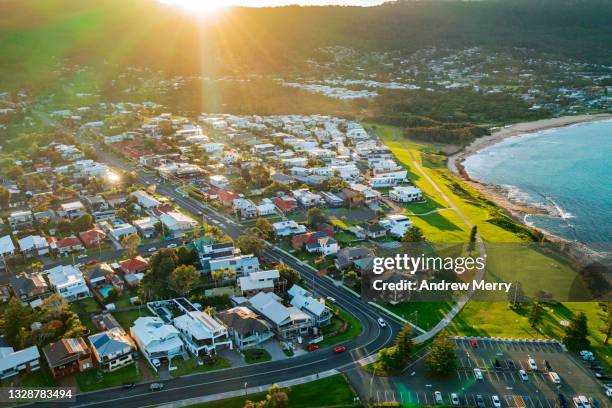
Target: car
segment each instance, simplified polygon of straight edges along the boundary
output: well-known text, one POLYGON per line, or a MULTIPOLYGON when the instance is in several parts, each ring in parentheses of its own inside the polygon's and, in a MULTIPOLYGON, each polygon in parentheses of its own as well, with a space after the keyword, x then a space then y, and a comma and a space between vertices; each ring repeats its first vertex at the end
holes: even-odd
POLYGON ((558 396, 558 400, 560 408, 567 408, 567 398, 563 395, 565 394, 559 393, 558 396))
POLYGON ((538 369, 538 367, 535 360, 530 356, 529 355, 527 362, 529 366, 532 371, 537 371, 538 369))
POLYGON ((97 264, 99 261, 97 259, 93 259, 89 261, 85 264, 88 265, 89 265, 89 266, 97 264))
POLYGON ((559 376, 556 372, 550 371, 548 374, 551 381, 555 384, 561 384, 561 380, 559 376))
POLYGON ((591 408, 591 405, 589 400, 586 396, 582 395, 578 396, 578 397, 582 403, 583 407, 586 408, 591 408))
POLYGON ((498 359, 496 358, 494 361, 494 367, 498 369, 502 368, 501 367, 501 365, 498 359))
POLYGON ((612 388, 606 388, 605 395, 611 398, 612 398, 612 388))
POLYGON ((177 248, 177 244, 173 243, 169 244, 168 244, 167 248, 177 248))
POLYGON ((197 215, 202 216, 203 214, 203 212, 201 211, 197 211, 197 215))
POLYGON ((126 383, 122 384, 122 389, 131 389, 135 388, 136 384, 132 382, 133 383, 126 383))
POLYGON ((476 404, 478 408, 486 408, 486 405, 484 400, 482 396, 483 395, 478 394, 477 396, 476 394, 476 404))
POLYGON ((607 380, 611 378, 605 371, 604 371, 599 370, 594 372, 595 377, 600 380, 607 380))
POLYGON ((155 252, 157 249, 154 247, 152 247, 148 249, 148 252, 151 253, 155 252))
POLYGON ((150 391, 159 391, 163 389, 164 388, 164 384, 162 383, 151 383, 149 387, 150 391))
POLYGON ((77 258, 78 259, 83 259, 88 257, 88 255, 86 254, 80 254, 82 255, 78 255, 77 258))
POLYGON ((514 362, 510 359, 507 359, 506 363, 507 363, 508 368, 509 368, 513 369, 515 366, 514 362))
POLYGON ((492 403, 494 408, 501 408, 501 403, 500 399, 498 395, 494 395, 491 397, 492 403))
POLYGON ((160 367, 161 365, 161 363, 159 359, 155 358, 151 360, 152 364, 156 367, 160 367))
POLYGON ((581 400, 577 397, 573 397, 575 398, 572 398, 573 403, 575 408, 584 408, 584 407, 581 400))
POLYGON ((458 395, 459 394, 453 393, 451 393, 451 403, 453 406, 457 406, 461 405, 458 395))
POLYGON ((330 296, 328 296, 327 295, 326 300, 332 304, 336 304, 336 299, 330 296))
POLYGON ((520 378, 524 381, 528 381, 528 376, 525 370, 521 369, 519 372, 520 378))
POLYGON ((435 391, 434 394, 434 399, 436 404, 443 404, 443 400, 442 393, 439 391, 435 391))
POLYGON ((474 368, 474 374, 477 380, 483 380, 484 377, 483 376, 482 371, 478 368, 474 368))
POLYGON ((543 362, 543 364, 547 371, 552 371, 552 368, 549 362, 547 361, 549 360, 544 359, 543 362))
POLYGON ((592 355, 593 353, 591 351, 587 350, 582 350, 579 352, 580 356, 588 355, 592 355))
POLYGON ((341 345, 339 345, 335 347, 334 350, 335 353, 342 353, 346 351, 346 347, 341 345))
POLYGON ((378 318, 377 321, 381 328, 382 326, 383 328, 387 326, 385 321, 381 318, 378 318))
POLYGON ((599 408, 600 406, 598 400, 594 398, 590 398, 590 402, 593 408, 599 408))
POLYGON ((318 350, 319 348, 319 346, 315 344, 309 344, 307 347, 307 351, 311 352, 314 351, 318 350))
POLYGON ((471 347, 478 348, 478 344, 476 340, 477 339, 471 338, 470 340, 470 344, 473 346, 471 347))

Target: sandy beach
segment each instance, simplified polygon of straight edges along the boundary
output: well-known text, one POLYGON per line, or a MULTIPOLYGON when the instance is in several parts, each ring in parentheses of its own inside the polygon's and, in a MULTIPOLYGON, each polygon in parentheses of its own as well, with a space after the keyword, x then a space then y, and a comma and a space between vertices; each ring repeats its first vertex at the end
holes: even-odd
POLYGON ((546 213, 545 209, 527 205, 523 203, 511 200, 507 197, 506 192, 499 186, 482 183, 472 179, 463 166, 464 160, 469 156, 487 147, 500 142, 508 138, 530 133, 582 123, 612 119, 612 114, 589 115, 567 116, 511 125, 496 130, 489 136, 479 138, 462 150, 449 157, 448 168, 465 182, 486 196, 509 213, 514 218, 523 223, 526 214, 546 213))

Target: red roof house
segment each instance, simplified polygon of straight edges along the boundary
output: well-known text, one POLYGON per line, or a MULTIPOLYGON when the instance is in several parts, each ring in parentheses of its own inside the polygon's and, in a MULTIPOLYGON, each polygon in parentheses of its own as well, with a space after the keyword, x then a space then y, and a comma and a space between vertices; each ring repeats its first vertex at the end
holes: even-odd
POLYGON ((227 206, 232 206, 233 204, 233 200, 239 198, 239 195, 229 191, 221 189, 216 189, 216 193, 218 200, 222 205, 227 206))
POLYGON ((285 214, 293 212, 297 207, 297 202, 294 198, 290 197, 276 197, 272 199, 273 202, 280 211, 285 214))
POLYGON ((80 240, 84 243, 85 247, 91 247, 96 246, 100 243, 106 239, 107 235, 100 229, 95 228, 90 230, 79 233, 80 240))
POLYGON ((147 261, 141 256, 137 256, 137 257, 120 262, 120 266, 122 270, 126 274, 130 274, 142 272, 147 269, 149 265, 147 261))
POLYGON ((72 236, 59 240, 55 241, 49 241, 52 248, 57 250, 59 253, 63 253, 76 251, 84 249, 83 244, 76 236, 72 236))

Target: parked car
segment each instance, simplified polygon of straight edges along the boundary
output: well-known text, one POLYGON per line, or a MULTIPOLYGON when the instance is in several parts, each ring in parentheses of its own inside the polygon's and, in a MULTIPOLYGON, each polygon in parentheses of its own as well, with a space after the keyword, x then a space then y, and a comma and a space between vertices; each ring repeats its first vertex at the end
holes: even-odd
POLYGON ((309 344, 307 347, 307 351, 311 352, 314 351, 318 350, 319 348, 319 346, 315 344, 309 344))
POLYGON ((77 256, 77 259, 83 259, 88 257, 89 256, 85 253, 83 254, 81 254, 77 256))
POLYGON ((501 402, 499 396, 495 395, 494 394, 491 398, 492 402, 494 408, 500 408, 502 407, 501 402))
POLYGON ((509 368, 513 369, 515 366, 514 362, 512 361, 514 360, 508 359, 507 360, 508 369, 509 368))
POLYGON ((334 352, 337 353, 342 353, 346 351, 346 347, 341 345, 337 345, 334 349, 334 352))
POLYGON ((386 328, 386 323, 382 318, 378 318, 377 321, 380 326, 384 328, 385 326, 386 328))
POLYGON ((478 344, 476 340, 477 339, 472 338, 470 339, 470 343, 474 348, 478 348, 478 344))
POLYGON ((529 366, 529 368, 533 371, 537 371, 538 369, 538 367, 536 361, 530 356, 528 356, 527 362, 529 366))
POLYGON ((577 397, 581 402, 583 407, 586 408, 591 408, 591 405, 589 400, 586 396, 582 395, 581 395, 577 397))
POLYGON ((520 371, 519 369, 519 374, 522 380, 524 381, 528 381, 528 376, 525 370, 521 369, 520 371))
POLYGON ((167 248, 177 248, 177 244, 175 243, 170 243, 172 244, 168 244, 167 248))
POLYGON ((131 389, 135 388, 136 384, 134 383, 124 383, 123 385, 122 383, 122 388, 125 389, 131 389))
POLYGON ((549 377, 554 384, 561 384, 561 380, 558 374, 555 372, 550 371, 549 373, 549 377))
POLYGON ((164 388, 164 384, 162 383, 151 383, 149 387, 150 391, 159 391, 163 389, 164 388))
POLYGON ((457 406, 461 405, 458 395, 459 394, 453 393, 451 393, 451 402, 453 406, 457 406))
POLYGON ((501 367, 501 365, 498 359, 496 358, 494 361, 494 367, 498 369, 502 368, 501 367))
POLYGON ((484 400, 482 396, 483 395, 478 394, 476 397, 476 403, 478 408, 486 408, 486 405, 484 400))
POLYGON ((477 380, 483 380, 483 375, 480 369, 478 368, 474 368, 474 373, 477 380))
POLYGON ((152 247, 148 249, 148 252, 151 253, 155 252, 157 249, 154 247, 152 247))
POLYGON ((329 296, 325 298, 327 299, 326 300, 332 304, 336 304, 336 299, 330 296, 329 296))
POLYGON ((559 393, 558 396, 558 400, 560 408, 567 408, 567 400, 563 393, 559 393))
POLYGON ((97 264, 99 261, 96 259, 91 259, 93 260, 89 260, 86 264, 90 266, 93 265, 97 264))
POLYGON ((152 364, 156 367, 160 367, 161 365, 161 363, 159 359, 155 358, 151 360, 152 364))
POLYGON ((443 400, 442 393, 439 391, 435 391, 434 394, 434 396, 436 404, 443 404, 443 400))

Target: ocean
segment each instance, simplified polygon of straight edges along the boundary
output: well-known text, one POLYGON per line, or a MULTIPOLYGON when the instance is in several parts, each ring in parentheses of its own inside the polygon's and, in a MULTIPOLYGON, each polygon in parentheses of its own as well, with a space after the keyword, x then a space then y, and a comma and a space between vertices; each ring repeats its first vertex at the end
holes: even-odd
POLYGON ((580 124, 513 137, 485 148, 476 154, 468 157, 463 164, 472 178, 481 182, 502 186, 510 198, 524 203, 548 209, 549 214, 526 215, 526 223, 562 238, 581 242, 594 249, 609 248, 612 240, 612 121, 607 120, 580 124))

